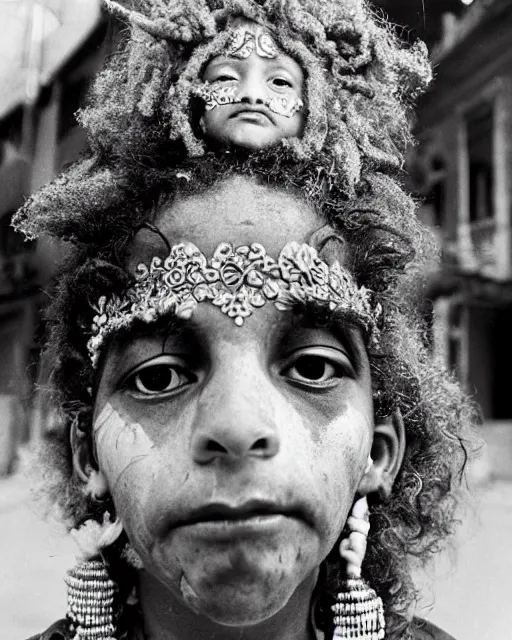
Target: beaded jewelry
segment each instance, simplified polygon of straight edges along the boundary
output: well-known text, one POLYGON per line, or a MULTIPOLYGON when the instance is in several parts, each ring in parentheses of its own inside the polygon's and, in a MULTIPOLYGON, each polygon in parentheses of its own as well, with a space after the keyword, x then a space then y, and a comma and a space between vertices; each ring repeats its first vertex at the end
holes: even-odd
POLYGON ((116 584, 110 577, 105 563, 101 555, 101 550, 110 545, 118 538, 122 531, 122 523, 118 520, 111 522, 109 514, 105 513, 102 525, 91 519, 77 530, 71 532, 82 552, 83 560, 68 572, 65 580, 68 591, 68 605, 67 616, 70 622, 70 627, 74 640, 114 640, 113 635, 115 630, 114 619, 114 599, 117 588, 116 584))
POLYGON ((332 606, 335 627, 333 640, 349 638, 355 640, 382 640, 385 636, 385 624, 382 600, 367 584, 361 577, 361 568, 366 550, 367 538, 370 527, 367 499, 363 497, 354 504, 351 515, 348 519, 347 524, 351 532, 348 538, 343 539, 340 545, 340 555, 347 562, 346 571, 347 578, 343 584, 344 590, 337 594, 337 602, 332 606))

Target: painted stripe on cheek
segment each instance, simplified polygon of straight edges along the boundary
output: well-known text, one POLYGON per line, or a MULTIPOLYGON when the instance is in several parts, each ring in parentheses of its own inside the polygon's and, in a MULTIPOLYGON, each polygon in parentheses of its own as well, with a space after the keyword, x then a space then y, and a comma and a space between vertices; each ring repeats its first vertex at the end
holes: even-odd
POLYGON ((111 490, 113 489, 123 473, 127 471, 150 454, 155 445, 139 423, 130 421, 122 416, 110 403, 106 403, 94 423, 93 431, 99 465, 101 470, 106 474, 111 490))

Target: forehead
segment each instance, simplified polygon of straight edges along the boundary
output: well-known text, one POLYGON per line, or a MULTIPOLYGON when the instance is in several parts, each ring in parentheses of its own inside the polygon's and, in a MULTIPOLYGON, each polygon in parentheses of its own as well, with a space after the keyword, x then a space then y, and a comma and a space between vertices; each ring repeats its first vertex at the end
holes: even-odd
POLYGON ((225 52, 213 57, 206 66, 207 70, 218 64, 236 64, 242 67, 257 60, 272 67, 277 66, 284 67, 301 79, 303 78, 302 68, 296 60, 283 51, 272 32, 264 26, 241 17, 236 17, 228 26, 238 34, 239 49, 231 43, 225 52), (271 41, 272 50, 265 52, 260 49, 262 37, 271 41), (244 52, 243 42, 250 36, 254 38, 253 42, 258 44, 244 52))
MULTIPOLYGON (((237 246, 259 243, 264 246, 268 254, 276 259, 286 243, 292 240, 299 242, 308 242, 312 233, 325 224, 311 205, 295 195, 259 184, 247 178, 237 177, 226 181, 200 194, 187 196, 179 196, 172 202, 162 207, 155 219, 155 225, 171 245, 192 241, 206 256, 211 256, 220 243, 228 242, 237 246)), ((127 267, 132 272, 141 262, 148 264, 154 256, 166 257, 168 251, 166 245, 156 233, 142 229, 137 235, 131 248, 127 267)))

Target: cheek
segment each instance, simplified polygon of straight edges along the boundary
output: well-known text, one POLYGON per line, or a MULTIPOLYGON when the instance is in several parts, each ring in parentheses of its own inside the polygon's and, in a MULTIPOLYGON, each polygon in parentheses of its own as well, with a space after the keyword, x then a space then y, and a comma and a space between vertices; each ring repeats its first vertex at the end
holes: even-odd
POLYGON ((313 463, 318 471, 319 482, 321 482, 323 495, 325 496, 325 508, 330 520, 330 528, 339 534, 345 522, 353 501, 359 483, 362 477, 371 448, 372 423, 364 411, 348 406, 342 415, 323 424, 321 429, 316 432, 315 442, 311 452, 313 463))
POLYGON ((291 118, 287 119, 290 121, 290 128, 295 132, 291 135, 298 135, 302 134, 305 124, 306 120, 306 116, 304 109, 294 114, 291 118))
MULTIPOLYGON (((148 502, 152 486, 155 469, 158 468, 158 451, 153 442, 141 425, 124 417, 107 402, 94 424, 94 438, 99 469, 107 476, 108 485, 118 514, 128 533, 136 532, 136 537, 141 538, 144 546, 150 543, 151 536, 147 533, 145 507, 148 502)), ((131 534, 130 539, 135 542, 131 534)))
POLYGON ((122 417, 111 404, 107 403, 95 421, 93 431, 98 461, 100 468, 106 475, 109 483, 110 490, 113 491, 125 474, 133 475, 131 468, 139 463, 143 463, 146 458, 151 455, 154 448, 154 444, 140 424, 131 421, 122 417))
POLYGON ((218 106, 211 110, 205 112, 201 121, 205 132, 211 135, 213 135, 220 132, 221 128, 225 125, 226 119, 228 115, 228 110, 226 107, 218 106))

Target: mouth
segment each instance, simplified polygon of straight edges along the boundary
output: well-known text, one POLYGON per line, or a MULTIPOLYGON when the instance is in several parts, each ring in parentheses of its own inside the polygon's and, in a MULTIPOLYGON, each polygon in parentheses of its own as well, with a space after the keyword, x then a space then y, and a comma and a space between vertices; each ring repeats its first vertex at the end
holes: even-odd
POLYGON ((238 505, 230 505, 223 503, 214 503, 206 505, 189 513, 184 519, 176 523, 173 528, 190 527, 201 537, 222 539, 235 537, 252 536, 256 534, 270 533, 280 530, 292 520, 299 521, 308 524, 307 516, 302 508, 298 506, 285 506, 270 502, 257 500, 251 500, 238 505))
POLYGON ((270 123, 275 124, 271 115, 268 110, 262 107, 253 107, 249 105, 241 105, 231 114, 230 119, 238 118, 259 124, 266 124, 270 123))

